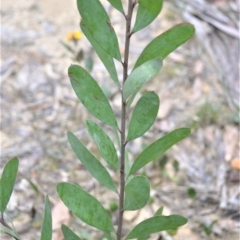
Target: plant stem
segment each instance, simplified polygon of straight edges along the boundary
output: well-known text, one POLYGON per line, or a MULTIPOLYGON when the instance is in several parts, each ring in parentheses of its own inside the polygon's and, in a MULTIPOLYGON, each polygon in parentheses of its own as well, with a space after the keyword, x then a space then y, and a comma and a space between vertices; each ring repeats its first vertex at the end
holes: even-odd
MULTIPOLYGON (((5 227, 12 231, 14 230, 6 223, 8 222, 5 222, 3 214, 1 213, 0 223, 5 227)), ((14 236, 10 233, 4 232, 6 234, 10 236, 16 240, 22 240, 19 238, 14 236)))
MULTIPOLYGON (((121 125, 121 145, 120 166, 121 164, 120 171, 120 187, 119 208, 118 226, 117 235, 117 240, 121 240, 122 232, 123 215, 124 211, 123 207, 124 203, 124 199, 125 177, 125 142, 126 138, 125 140, 126 112, 126 101, 123 100, 123 92, 122 94, 122 104, 121 125)), ((125 15, 126 21, 126 25, 125 46, 124 58, 123 67, 123 77, 122 90, 128 75, 128 68, 129 50, 131 34, 131 24, 133 9, 135 5, 135 1, 131 0, 128 0, 128 12, 126 16, 125 15)))

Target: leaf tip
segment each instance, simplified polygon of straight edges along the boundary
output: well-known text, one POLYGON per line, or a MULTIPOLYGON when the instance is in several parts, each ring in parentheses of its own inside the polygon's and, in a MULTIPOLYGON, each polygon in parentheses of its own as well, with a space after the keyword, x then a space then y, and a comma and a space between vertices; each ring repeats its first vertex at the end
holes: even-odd
POLYGON ((187 136, 191 134, 191 129, 189 128, 184 128, 186 133, 186 137, 187 136))
POLYGON ((73 136, 73 133, 71 131, 67 131, 67 135, 68 139, 72 136, 73 136))

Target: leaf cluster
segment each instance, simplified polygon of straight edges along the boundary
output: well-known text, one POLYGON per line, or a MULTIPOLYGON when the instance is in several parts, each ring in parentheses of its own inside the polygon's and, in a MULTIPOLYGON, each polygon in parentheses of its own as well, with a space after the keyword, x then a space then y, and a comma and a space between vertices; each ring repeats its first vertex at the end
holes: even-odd
MULTIPOLYGON (((140 174, 136 175, 147 164, 157 159, 170 148, 190 134, 190 130, 186 128, 177 129, 154 141, 141 152, 131 164, 128 160, 128 153, 124 151, 129 142, 144 135, 151 127, 156 119, 160 104, 159 98, 155 92, 147 92, 141 96, 133 109, 129 124, 125 124, 126 118, 122 118, 124 128, 120 129, 118 121, 109 101, 97 81, 82 66, 72 65, 67 69, 71 84, 77 96, 86 109, 102 123, 101 125, 92 120, 87 120, 86 125, 89 134, 95 143, 105 164, 95 157, 72 132, 67 132, 68 140, 73 151, 81 163, 99 183, 116 193, 119 197, 120 213, 141 209, 147 204, 150 196, 150 184, 148 178, 140 174), (107 168, 112 168, 124 176, 121 187, 117 186, 107 168), (105 132, 105 125, 110 126, 116 133, 117 139, 121 139, 119 149, 114 145, 115 141, 105 132), (121 156, 120 161, 117 153, 121 149, 121 156), (125 130, 127 133, 125 139, 125 130)), ((153 39, 144 49, 137 60, 132 70, 123 81, 119 80, 114 61, 119 61, 127 71, 125 60, 129 57, 124 55, 124 61, 122 58, 117 37, 108 14, 99 0, 76 0, 81 19, 80 28, 89 41, 108 72, 110 77, 122 93, 122 115, 128 112, 126 106, 130 106, 139 90, 160 71, 164 58, 186 41, 194 34, 194 27, 188 23, 184 23, 177 25, 153 39)), ((108 212, 97 199, 77 184, 63 182, 58 184, 57 191, 62 201, 79 219, 103 232, 107 239, 122 239, 121 231, 116 232, 108 212)), ((161 207, 154 216, 143 221, 134 227, 124 239, 147 239, 150 234, 165 230, 173 230, 185 224, 187 219, 178 215, 163 216, 161 207)), ((128 31, 126 41, 130 42, 130 37, 150 24, 161 11, 164 0, 139 0, 134 27, 128 31)), ((1 198, 0 210, 3 213, 11 195, 16 177, 18 165, 18 161, 15 157, 6 165, 0 182, 1 198)), ((51 239, 51 215, 49 199, 46 197, 41 239, 46 240, 51 239)), ((125 13, 121 0, 108 0, 112 6, 120 12, 128 24, 133 10, 136 4, 134 0, 129 0, 129 6, 128 13, 125 13)), ((80 239, 71 229, 63 224, 62 231, 66 239, 80 239)), ((118 228, 123 227, 119 224, 118 228)))

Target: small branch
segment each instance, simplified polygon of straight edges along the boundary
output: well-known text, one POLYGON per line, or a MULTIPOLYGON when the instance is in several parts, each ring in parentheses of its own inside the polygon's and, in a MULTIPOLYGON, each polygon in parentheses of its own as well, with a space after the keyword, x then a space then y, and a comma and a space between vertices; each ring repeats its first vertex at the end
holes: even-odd
MULTIPOLYGON (((13 229, 6 223, 4 219, 3 214, 1 214, 0 223, 7 228, 13 231, 13 229)), ((9 233, 5 232, 4 233, 10 236, 16 240, 20 240, 20 238, 18 238, 9 233)))
POLYGON ((130 39, 131 37, 133 33, 134 32, 130 32, 128 36, 130 39))
MULTIPOLYGON (((124 211, 124 199, 125 177, 125 148, 126 142, 125 138, 126 112, 126 103, 123 99, 123 92, 122 95, 122 104, 121 125, 121 141, 120 154, 121 152, 120 159, 120 187, 119 208, 118 226, 117 233, 117 240, 121 240, 122 234, 123 215, 124 211)), ((125 44, 124 58, 124 62, 122 63, 123 67, 123 77, 122 90, 128 75, 128 67, 129 53, 130 39, 132 34, 131 33, 131 22, 133 10, 135 5, 135 1, 133 0, 128 0, 128 12, 126 16, 125 15, 126 23, 125 44)))

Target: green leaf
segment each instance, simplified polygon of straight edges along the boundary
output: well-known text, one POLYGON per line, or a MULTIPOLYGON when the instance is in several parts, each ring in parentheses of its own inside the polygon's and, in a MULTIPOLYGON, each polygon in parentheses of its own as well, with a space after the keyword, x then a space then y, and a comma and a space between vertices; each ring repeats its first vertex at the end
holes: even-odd
POLYGON ((113 240, 112 236, 110 232, 104 232, 105 239, 109 240, 113 240))
POLYGON ((0 212, 2 213, 4 212, 12 194, 17 174, 19 162, 18 158, 14 157, 16 158, 11 159, 5 166, 0 180, 0 200, 1 198, 0 205, 0 212))
POLYGON ((179 162, 176 160, 174 160, 173 164, 172 164, 176 173, 177 172, 179 171, 179 162))
MULTIPOLYGON (((80 62, 84 57, 84 53, 82 49, 78 51, 77 50, 77 54, 75 54, 74 60, 78 62, 80 62)), ((86 67, 86 64, 85 65, 86 67)))
POLYGON ((138 2, 139 4, 136 19, 134 27, 132 31, 132 32, 136 32, 144 28, 150 24, 158 15, 160 12, 162 8, 163 2, 163 0, 139 0, 138 2))
POLYGON ((160 157, 160 155, 164 153, 166 151, 172 146, 186 137, 190 134, 190 129, 186 128, 181 128, 176 130, 175 130, 167 134, 153 143, 149 146, 137 157, 132 166, 128 175, 129 177, 132 173, 133 174, 144 166, 148 163, 160 157))
POLYGON ((196 197, 196 193, 197 194, 195 189, 190 187, 190 188, 187 189, 187 191, 189 198, 194 199, 196 197))
POLYGON ((163 169, 165 168, 167 163, 168 163, 168 157, 165 155, 163 155, 159 162, 160 168, 163 169))
POLYGON ((149 236, 150 238, 149 234, 148 236, 143 236, 139 238, 136 239, 138 240, 149 240, 149 236))
POLYGON ((161 216, 163 212, 164 207, 163 206, 159 208, 154 215, 155 216, 161 216))
POLYGON ((2 223, 0 226, 0 234, 7 234, 11 236, 17 240, 20 240, 20 238, 17 233, 13 230, 4 226, 2 223))
POLYGON ((87 229, 78 229, 78 233, 81 237, 82 239, 87 240, 94 240, 92 237, 91 233, 88 232, 87 229))
POLYGON ((89 41, 99 57, 109 73, 113 81, 119 86, 121 86, 120 85, 117 73, 113 59, 100 47, 98 43, 92 36, 89 31, 84 24, 83 25, 81 20, 80 26, 82 31, 89 41))
POLYGON ((82 163, 88 170, 95 179, 96 179, 102 184, 115 192, 117 192, 116 186, 115 185, 110 175, 103 165, 98 161, 78 139, 73 133, 69 132, 68 133, 68 140, 73 150, 78 158, 82 163))
POLYGON ((84 62, 86 64, 84 65, 86 70, 89 72, 91 72, 92 71, 94 62, 93 63, 93 58, 92 54, 93 56, 92 52, 90 53, 89 54, 86 58, 84 62))
POLYGON ((215 221, 212 221, 210 225, 205 225, 207 224, 203 223, 200 225, 203 227, 204 231, 208 237, 212 232, 212 229, 215 224, 216 224, 217 220, 213 220, 215 221))
POLYGON ((105 160, 112 168, 119 169, 120 167, 119 165, 117 153, 115 148, 110 138, 103 130, 103 129, 98 126, 94 121, 89 120, 88 119, 86 123, 89 134, 91 135, 95 142, 102 156, 105 160))
POLYGON ((111 213, 115 212, 118 208, 118 203, 115 201, 111 200, 109 204, 109 210, 111 213))
POLYGON ((35 192, 37 194, 41 193, 40 192, 37 185, 30 180, 30 178, 25 178, 29 183, 32 188, 35 192))
POLYGON ((121 12, 124 13, 124 12, 121 0, 108 0, 111 4, 111 5, 121 12))
POLYGON ((129 128, 128 132, 127 141, 130 141, 139 137, 143 135, 153 124, 157 116, 158 111, 160 102, 158 96, 153 92, 147 92, 140 98, 135 107, 133 111, 132 117, 129 124, 129 128))
POLYGON ((136 91, 132 93, 127 102, 127 110, 130 109, 132 103, 136 96, 139 91, 141 91, 141 87, 140 89, 134 90, 136 91))
MULTIPOLYGON (((175 229, 170 229, 166 230, 169 235, 172 236, 176 235, 178 228, 173 228, 175 229)), ((155 216, 161 216, 163 212, 163 208, 165 208, 163 206, 159 208, 154 215, 155 216)))
POLYGON ((186 23, 184 23, 176 26, 170 29, 157 37, 150 42, 143 51, 139 57, 134 67, 135 68, 150 60, 161 57, 163 59, 173 51, 192 37, 195 31, 194 26, 190 24, 186 23))
POLYGON ((69 240, 81 240, 69 227, 63 224, 61 227, 62 232, 64 237, 64 239, 69 240))
POLYGON ((187 219, 181 216, 177 215, 172 215, 168 216, 157 216, 147 219, 140 223, 136 226, 134 228, 127 236, 126 239, 130 239, 139 238, 142 236, 146 236, 146 235, 162 231, 170 229, 174 229, 187 223, 187 219))
POLYGON ((150 196, 150 187, 149 182, 147 178, 143 176, 137 176, 133 178, 132 178, 126 186, 125 189, 125 193, 124 210, 129 210, 127 211, 134 210, 135 210, 143 208, 147 203, 150 196))
POLYGON ((60 44, 67 50, 74 54, 75 54, 75 52, 71 47, 70 45, 65 43, 62 41, 60 41, 60 44))
POLYGON ((101 89, 97 83, 86 70, 81 67, 76 65, 72 65, 71 67, 70 65, 68 72, 71 82, 73 88, 76 94, 81 101, 84 106, 96 117, 100 120, 109 125, 113 127, 117 127, 117 123, 112 109, 106 97, 101 89))
POLYGON ((166 231, 168 232, 167 233, 171 236, 173 236, 177 234, 178 229, 170 229, 166 231))
POLYGON ((82 18, 82 25, 85 25, 89 31, 89 32, 102 49, 106 52, 112 57, 118 60, 119 61, 121 61, 121 56, 120 54, 118 42, 116 34, 111 24, 109 17, 106 12, 99 0, 77 0, 78 9, 80 14, 82 18))
POLYGON ((88 193, 84 191, 81 187, 76 186, 75 184, 65 183, 60 183, 57 187, 57 191, 60 197, 64 203, 76 216, 89 225, 94 227, 103 231, 109 232, 114 231, 113 225, 112 224, 111 219, 108 213, 103 207, 100 202, 88 193))
POLYGON ((162 66, 162 60, 159 58, 155 58, 157 59, 153 59, 143 64, 137 68, 133 70, 126 80, 126 81, 123 87, 123 99, 125 100, 133 93, 134 93, 142 87, 143 85, 144 84, 155 76, 158 72, 162 66))
POLYGON ((39 239, 44 240, 51 240, 52 238, 52 222, 51 209, 49 199, 47 195, 45 201, 45 206, 44 217, 42 227, 41 234, 41 238, 39 239))

